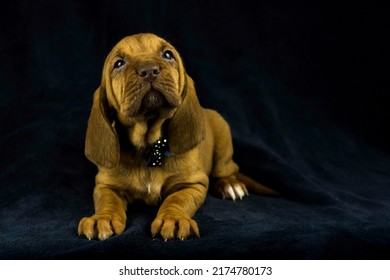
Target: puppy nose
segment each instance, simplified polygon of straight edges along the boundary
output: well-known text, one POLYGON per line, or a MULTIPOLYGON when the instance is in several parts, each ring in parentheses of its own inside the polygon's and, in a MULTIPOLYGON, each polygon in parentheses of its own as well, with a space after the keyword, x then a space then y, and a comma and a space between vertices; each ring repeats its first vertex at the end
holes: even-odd
POLYGON ((157 64, 149 63, 148 64, 144 64, 140 66, 136 69, 138 75, 146 80, 153 81, 160 73, 160 68, 157 64))

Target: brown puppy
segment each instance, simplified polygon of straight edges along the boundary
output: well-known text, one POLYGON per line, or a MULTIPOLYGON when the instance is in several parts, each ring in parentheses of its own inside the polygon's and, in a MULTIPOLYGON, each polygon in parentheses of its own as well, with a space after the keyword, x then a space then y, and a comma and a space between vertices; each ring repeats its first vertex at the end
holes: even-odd
POLYGON ((192 235, 199 236, 199 230, 197 224, 192 218, 205 199, 208 190, 209 174, 219 179, 215 186, 215 190, 221 197, 233 199, 241 198, 248 193, 245 185, 260 193, 272 195, 276 193, 239 173, 237 164, 232 160, 233 150, 229 126, 217 112, 202 108, 198 101, 192 80, 186 73, 181 59, 174 47, 164 40, 152 34, 140 34, 124 38, 115 46, 106 59, 104 66, 101 85, 95 92, 93 104, 88 124, 85 149, 86 157, 99 167, 94 192, 95 215, 80 220, 78 231, 79 235, 84 235, 89 239, 98 238, 102 240, 123 232, 126 224, 126 210, 128 204, 138 200, 157 205, 161 204, 156 217, 151 226, 152 236, 160 235, 165 240, 176 238, 185 239, 192 235))

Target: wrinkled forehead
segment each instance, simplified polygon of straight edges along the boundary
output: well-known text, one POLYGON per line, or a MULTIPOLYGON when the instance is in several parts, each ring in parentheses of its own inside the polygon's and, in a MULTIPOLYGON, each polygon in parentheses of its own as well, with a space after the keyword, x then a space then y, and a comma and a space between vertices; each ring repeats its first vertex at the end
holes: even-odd
POLYGON ((172 48, 174 47, 163 39, 153 34, 138 34, 136 35, 126 37, 119 42, 114 48, 117 52, 122 52, 134 55, 146 53, 150 53, 162 51, 167 48, 172 48))

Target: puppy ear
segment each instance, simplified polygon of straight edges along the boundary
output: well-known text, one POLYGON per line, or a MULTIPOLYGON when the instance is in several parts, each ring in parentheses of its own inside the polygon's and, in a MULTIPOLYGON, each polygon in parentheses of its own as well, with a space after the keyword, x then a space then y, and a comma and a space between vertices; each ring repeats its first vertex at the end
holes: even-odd
POLYGON ((199 103, 195 90, 194 84, 191 78, 185 74, 185 84, 182 96, 183 99, 182 103, 170 121, 168 128, 168 141, 170 149, 174 154, 180 154, 190 150, 199 144, 205 137, 205 118, 203 110, 199 103))
POLYGON ((119 162, 119 141, 116 133, 109 120, 109 105, 104 87, 101 86, 95 91, 94 96, 93 104, 88 122, 85 145, 85 154, 88 159, 95 164, 109 169, 114 168, 119 162))

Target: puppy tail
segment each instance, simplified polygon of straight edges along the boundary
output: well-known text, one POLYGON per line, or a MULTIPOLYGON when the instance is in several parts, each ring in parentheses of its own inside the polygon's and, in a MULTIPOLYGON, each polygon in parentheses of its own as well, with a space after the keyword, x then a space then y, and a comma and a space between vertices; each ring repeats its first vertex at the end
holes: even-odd
POLYGON ((261 195, 274 196, 280 196, 280 193, 259 183, 253 179, 241 173, 237 173, 236 176, 236 178, 245 184, 248 189, 249 190, 253 192, 261 195))

